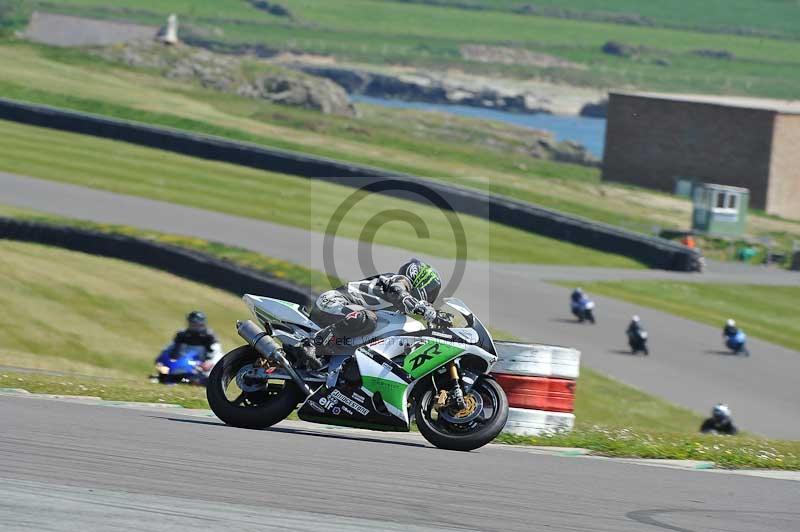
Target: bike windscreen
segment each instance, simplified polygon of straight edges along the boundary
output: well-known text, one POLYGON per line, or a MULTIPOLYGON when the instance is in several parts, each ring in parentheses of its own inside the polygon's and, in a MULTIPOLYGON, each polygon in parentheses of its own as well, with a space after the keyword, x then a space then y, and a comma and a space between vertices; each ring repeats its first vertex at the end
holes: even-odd
POLYGON ((465 326, 474 329, 478 334, 480 347, 492 354, 497 355, 493 339, 489 331, 464 302, 456 298, 444 298, 443 310, 450 309, 456 313, 456 318, 460 317, 464 322, 461 326, 454 320, 454 327, 465 326))

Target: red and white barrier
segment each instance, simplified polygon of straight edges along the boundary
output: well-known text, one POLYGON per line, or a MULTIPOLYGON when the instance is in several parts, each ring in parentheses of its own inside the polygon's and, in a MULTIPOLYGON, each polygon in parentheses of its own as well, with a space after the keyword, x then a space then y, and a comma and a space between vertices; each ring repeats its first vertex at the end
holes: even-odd
POLYGON ((521 435, 538 435, 549 432, 568 431, 573 428, 575 419, 574 408, 576 381, 579 375, 580 352, 572 348, 496 341, 499 358, 492 371, 494 377, 504 390, 509 400, 510 410, 505 432, 521 435))
POLYGON ((573 413, 555 412, 515 408, 510 408, 508 420, 505 427, 504 432, 520 435, 539 435, 547 433, 562 432, 566 432, 571 431, 574 425, 575 417, 573 413))
POLYGON ((575 380, 579 377, 580 351, 565 347, 497 341, 496 346, 498 350, 499 358, 494 367, 493 372, 506 374, 551 377, 575 380))

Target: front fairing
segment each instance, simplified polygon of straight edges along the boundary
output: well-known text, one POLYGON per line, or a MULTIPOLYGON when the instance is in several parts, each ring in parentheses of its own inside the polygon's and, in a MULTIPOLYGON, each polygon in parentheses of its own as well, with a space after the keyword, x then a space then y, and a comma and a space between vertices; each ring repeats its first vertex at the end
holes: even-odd
POLYGON ((191 375, 199 371, 199 366, 204 360, 206 350, 204 346, 188 346, 190 345, 179 346, 175 357, 171 356, 175 344, 171 344, 160 353, 155 362, 156 368, 159 373, 167 375, 191 375))

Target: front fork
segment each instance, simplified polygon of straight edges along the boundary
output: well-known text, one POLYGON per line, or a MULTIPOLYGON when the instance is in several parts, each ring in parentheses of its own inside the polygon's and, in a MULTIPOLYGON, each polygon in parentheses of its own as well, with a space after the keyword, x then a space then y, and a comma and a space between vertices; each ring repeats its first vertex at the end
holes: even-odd
POLYGON ((438 415, 438 411, 447 406, 451 401, 456 410, 463 410, 467 408, 463 390, 460 384, 460 377, 458 367, 453 360, 448 365, 447 370, 450 380, 450 389, 442 387, 439 391, 437 397, 437 401, 434 410, 438 415))

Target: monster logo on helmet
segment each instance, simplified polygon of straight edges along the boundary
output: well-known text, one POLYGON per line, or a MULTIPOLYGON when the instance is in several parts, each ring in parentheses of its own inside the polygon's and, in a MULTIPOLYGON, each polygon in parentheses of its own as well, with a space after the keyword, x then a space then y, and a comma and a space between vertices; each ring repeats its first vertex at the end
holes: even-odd
POLYGON ((412 293, 417 299, 426 300, 431 303, 435 301, 441 288, 441 279, 439 274, 435 268, 417 259, 412 259, 402 266, 398 273, 407 277, 411 282, 413 288, 412 293))

